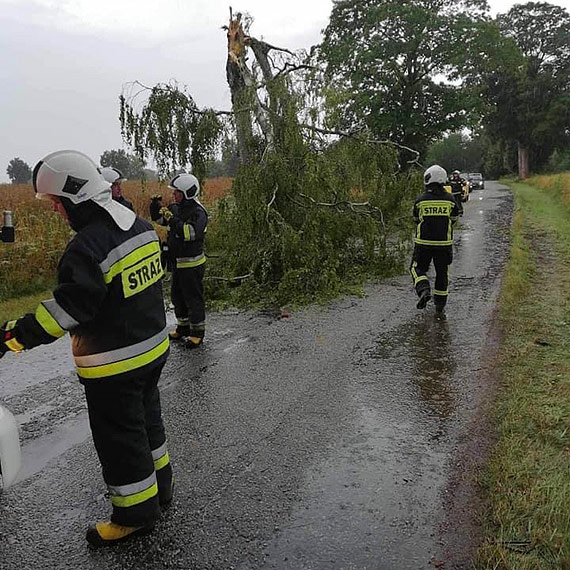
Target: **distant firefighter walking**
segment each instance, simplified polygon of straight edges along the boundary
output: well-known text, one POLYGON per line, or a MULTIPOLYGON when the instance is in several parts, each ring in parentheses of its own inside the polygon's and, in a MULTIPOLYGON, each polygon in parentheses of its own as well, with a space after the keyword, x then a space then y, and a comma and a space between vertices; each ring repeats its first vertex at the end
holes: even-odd
POLYGON ((410 269, 413 279, 415 289, 419 299, 416 305, 418 309, 424 309, 432 297, 431 287, 427 274, 430 265, 433 260, 436 275, 433 296, 436 313, 443 314, 449 292, 449 282, 448 269, 452 262, 453 227, 459 216, 459 209, 455 198, 445 190, 444 185, 447 180, 447 173, 442 167, 435 165, 427 169, 424 174, 425 192, 416 199, 413 210, 413 216, 416 223, 416 229, 414 239, 414 250, 410 269))

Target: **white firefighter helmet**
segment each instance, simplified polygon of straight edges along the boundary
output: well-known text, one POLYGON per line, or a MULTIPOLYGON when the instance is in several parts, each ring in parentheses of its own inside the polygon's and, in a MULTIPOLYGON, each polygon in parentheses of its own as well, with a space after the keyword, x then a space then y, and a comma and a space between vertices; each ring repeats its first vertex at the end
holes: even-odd
POLYGON ((122 172, 118 169, 111 166, 103 167, 100 170, 100 171, 104 179, 111 184, 119 183, 119 184, 127 180, 127 178, 123 176, 122 172))
POLYGON ((32 178, 33 186, 37 196, 50 195, 67 198, 75 205, 91 200, 109 213, 117 225, 123 230, 128 230, 133 224, 136 217, 134 213, 112 199, 110 183, 104 179, 96 165, 87 155, 75 150, 61 150, 49 154, 39 161, 34 168, 32 178))
POLYGON ((424 184, 426 185, 434 183, 445 184, 448 178, 447 172, 441 166, 437 165, 433 165, 427 169, 424 173, 424 184))
POLYGON ((177 190, 183 193, 186 199, 197 199, 200 190, 200 186, 198 180, 194 175, 186 173, 181 173, 172 178, 169 184, 169 189, 177 190))
POLYGON ((460 171, 459 170, 455 170, 451 173, 454 175, 460 176, 458 175, 460 175, 460 171))

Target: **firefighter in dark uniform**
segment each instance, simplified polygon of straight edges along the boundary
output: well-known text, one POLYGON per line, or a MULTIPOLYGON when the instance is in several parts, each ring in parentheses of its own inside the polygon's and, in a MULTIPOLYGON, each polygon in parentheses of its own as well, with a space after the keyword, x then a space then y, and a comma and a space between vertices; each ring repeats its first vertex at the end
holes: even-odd
POLYGON ((151 220, 168 227, 167 244, 168 265, 172 272, 171 298, 177 320, 177 328, 169 334, 172 340, 185 340, 187 348, 196 348, 202 344, 205 332, 205 308, 203 282, 206 258, 204 252, 204 237, 208 221, 207 211, 198 200, 200 188, 197 178, 193 174, 183 173, 176 176, 170 181, 169 188, 173 190, 173 203, 167 207, 162 207, 160 194, 151 199, 150 210, 151 220))
POLYGON ((104 179, 111 184, 112 198, 119 203, 133 211, 134 211, 133 204, 123 196, 121 184, 127 180, 119 169, 110 166, 101 168, 101 173, 104 179))
POLYGON ((458 207, 459 215, 462 216, 463 215, 464 187, 466 183, 465 179, 460 176, 460 171, 454 170, 448 180, 448 185, 451 189, 452 194, 456 200, 458 207))
POLYGON ((48 197, 53 203, 54 209, 64 217, 76 233, 61 257, 57 271, 57 282, 52 299, 41 302, 34 313, 4 324, 0 332, 0 356, 9 350, 17 352, 52 342, 69 331, 78 376, 84 386, 92 435, 112 505, 111 520, 89 526, 86 538, 94 546, 111 545, 151 529, 172 499, 173 479, 162 418, 157 384, 169 351, 162 287, 163 270, 160 260, 160 244, 152 225, 112 199, 109 184, 103 178, 92 160, 80 152, 68 150, 50 153, 34 167, 33 184, 38 197, 48 197))
POLYGON ((447 180, 447 172, 441 167, 435 164, 425 171, 424 180, 426 192, 417 198, 413 210, 413 216, 417 225, 414 238, 414 251, 410 270, 414 281, 414 285, 418 296, 417 309, 424 309, 432 296, 429 279, 426 274, 433 259, 436 275, 433 294, 436 313, 442 314, 447 301, 449 280, 448 275, 448 268, 452 261, 453 227, 459 216, 458 206, 453 196, 445 191, 444 185, 447 180))

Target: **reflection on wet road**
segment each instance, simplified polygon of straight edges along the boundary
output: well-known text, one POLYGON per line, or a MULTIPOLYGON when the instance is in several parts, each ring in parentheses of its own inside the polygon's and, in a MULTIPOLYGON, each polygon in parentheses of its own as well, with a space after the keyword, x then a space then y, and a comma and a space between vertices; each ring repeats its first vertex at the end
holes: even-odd
POLYGON ((65 342, 58 342, 46 351, 3 360, 0 369, 0 400, 18 415, 24 439, 24 468, 20 483, 0 497, 0 569, 80 568, 152 569, 159 568, 250 569, 421 569, 430 567, 440 550, 438 530, 445 517, 444 501, 454 463, 454 451, 479 403, 481 361, 508 249, 507 239, 511 210, 510 193, 489 182, 486 190, 473 194, 457 234, 447 318, 436 318, 432 306, 417 312, 413 290, 407 275, 368 287, 364 299, 344 299, 324 308, 310 308, 279 320, 267 313, 228 312, 209 316, 209 341, 203 350, 187 353, 175 346, 162 378, 162 397, 177 485, 176 501, 153 535, 111 551, 91 553, 83 542, 84 525, 107 514, 105 491, 89 437, 81 388, 74 378, 65 342))

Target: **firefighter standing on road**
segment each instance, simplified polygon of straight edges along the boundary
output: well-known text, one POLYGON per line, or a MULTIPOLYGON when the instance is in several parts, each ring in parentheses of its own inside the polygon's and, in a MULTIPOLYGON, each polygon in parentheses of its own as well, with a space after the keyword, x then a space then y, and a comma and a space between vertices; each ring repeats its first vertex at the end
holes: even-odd
POLYGON ((454 170, 449 178, 448 184, 451 188, 451 192, 456 200, 458 208, 459 214, 461 217, 463 214, 464 188, 466 183, 465 179, 460 176, 460 170, 454 170))
POLYGON ((123 196, 121 184, 127 180, 118 168, 108 166, 101 168, 101 173, 104 179, 111 184, 112 198, 119 203, 133 211, 134 211, 133 204, 123 196))
POLYGON ((78 375, 85 391, 91 430, 112 505, 111 521, 89 526, 86 537, 93 546, 110 545, 150 530, 172 499, 173 481, 161 412, 158 381, 169 351, 161 280, 163 276, 159 240, 152 226, 112 199, 109 184, 103 178, 92 160, 81 152, 66 150, 49 154, 34 167, 33 185, 38 197, 49 197, 55 209, 77 233, 68 245, 59 262, 54 298, 40 303, 35 313, 4 324, 0 332, 0 356, 10 350, 17 352, 54 341, 69 331, 78 375))
POLYGON ((417 225, 414 240, 414 251, 410 270, 414 281, 414 285, 418 296, 417 309, 424 309, 432 296, 427 274, 432 259, 436 272, 434 295, 434 302, 437 313, 442 314, 447 301, 448 291, 448 268, 452 261, 453 227, 458 218, 459 212, 458 206, 453 196, 445 191, 444 186, 447 180, 447 173, 442 167, 435 165, 427 169, 424 174, 425 193, 417 198, 413 210, 413 216, 417 225))
POLYGON ((169 188, 173 190, 174 203, 167 207, 162 207, 160 195, 153 197, 150 206, 151 219, 168 227, 167 245, 168 249, 168 264, 172 271, 171 297, 177 319, 177 328, 169 334, 172 340, 186 340, 186 347, 195 348, 202 344, 205 332, 205 308, 203 288, 204 264, 206 260, 204 252, 204 236, 208 221, 208 213, 198 200, 200 188, 197 178, 193 174, 183 173, 176 176, 170 181, 169 188))

